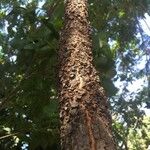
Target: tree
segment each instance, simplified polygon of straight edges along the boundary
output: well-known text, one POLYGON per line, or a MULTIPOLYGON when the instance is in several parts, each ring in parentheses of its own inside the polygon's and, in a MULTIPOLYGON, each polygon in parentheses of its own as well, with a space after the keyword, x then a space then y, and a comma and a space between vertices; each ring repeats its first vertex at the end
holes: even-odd
POLYGON ((80 149, 93 150, 101 150, 105 149, 110 150, 115 150, 116 148, 114 141, 113 136, 111 129, 111 119, 109 114, 108 109, 107 99, 104 91, 102 87, 99 83, 99 78, 96 70, 93 64, 92 48, 90 34, 90 25, 88 21, 87 0, 79 0, 81 1, 73 0, 66 0, 65 3, 65 23, 63 31, 61 34, 60 47, 59 53, 60 67, 59 75, 60 85, 59 94, 60 104, 60 108, 61 130, 60 128, 61 136, 61 145, 63 150, 76 150, 80 149))
MULTIPOLYGON (((57 59, 59 32, 63 26, 64 18, 64 3, 60 0, 32 0, 28 1, 20 0, 1 0, 0 3, 0 87, 0 149, 8 150, 15 149, 27 149, 40 150, 59 149, 59 120, 58 107, 57 84, 56 84, 58 68, 56 67, 57 63, 57 59)), ((98 1, 89 0, 89 17, 91 22, 91 26, 93 46, 92 50, 96 69, 100 72, 101 84, 105 88, 110 104, 111 115, 113 116, 113 130, 116 140, 118 149, 124 150, 126 147, 130 149, 132 147, 147 148, 149 144, 148 136, 144 137, 145 145, 140 146, 140 142, 128 142, 130 138, 130 131, 134 129, 142 129, 144 112, 141 107, 147 105, 149 101, 147 84, 143 84, 143 88, 139 90, 131 92, 128 88, 128 84, 134 84, 134 80, 141 79, 149 74, 149 37, 142 30, 139 21, 145 17, 145 13, 149 13, 149 0, 132 1, 104 0, 96 0, 98 1), (145 68, 138 68, 138 64, 146 56, 145 68), (122 88, 118 87, 116 88, 114 82, 121 82, 122 88)), ((135 141, 139 140, 138 136, 134 136, 135 141)))

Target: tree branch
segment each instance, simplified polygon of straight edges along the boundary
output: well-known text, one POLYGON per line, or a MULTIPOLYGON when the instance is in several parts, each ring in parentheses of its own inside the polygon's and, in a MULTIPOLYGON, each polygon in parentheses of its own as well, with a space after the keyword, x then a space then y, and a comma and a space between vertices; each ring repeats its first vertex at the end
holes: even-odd
POLYGON ((14 134, 10 134, 0 137, 0 140, 13 136, 18 134, 20 133, 12 133, 14 134))

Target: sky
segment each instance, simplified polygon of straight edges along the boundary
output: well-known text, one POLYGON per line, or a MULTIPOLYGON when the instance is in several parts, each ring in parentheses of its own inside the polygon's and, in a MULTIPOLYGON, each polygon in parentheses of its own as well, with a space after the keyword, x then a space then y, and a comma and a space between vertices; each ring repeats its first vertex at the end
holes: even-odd
MULTIPOLYGON (((146 34, 150 36, 150 17, 146 12, 145 17, 144 21, 143 19, 141 20, 140 21, 141 27, 142 25, 143 30, 146 34)), ((131 85, 131 88, 136 88, 136 86, 139 87, 137 86, 142 86, 140 85, 144 83, 140 81, 137 81, 135 85, 132 87, 131 85)), ((150 109, 141 108, 145 111, 146 115, 150 116, 150 109)), ((144 63, 145 62, 141 63, 139 67, 141 67, 144 63)))
POLYGON ((141 25, 145 33, 150 36, 150 17, 146 12, 145 17, 145 19, 141 19, 140 22, 141 25))

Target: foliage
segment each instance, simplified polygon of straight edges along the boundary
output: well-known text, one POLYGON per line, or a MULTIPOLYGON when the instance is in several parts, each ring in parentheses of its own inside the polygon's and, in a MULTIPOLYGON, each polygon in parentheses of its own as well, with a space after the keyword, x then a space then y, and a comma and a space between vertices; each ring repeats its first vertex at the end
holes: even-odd
POLYGON ((150 118, 148 117, 144 117, 142 121, 143 122, 143 126, 139 128, 131 129, 130 129, 128 137, 129 147, 131 149, 141 150, 142 149, 147 149, 149 145, 150 139, 150 135, 149 131, 150 127, 150 118))
MULTIPOLYGON (((25 149, 25 147, 34 150, 59 149, 59 131, 57 89, 57 56, 59 32, 63 26, 63 2, 59 0, 33 0, 29 1, 19 0, 1 0, 0 5, 0 85, 1 83, 0 92, 0 149, 25 149)), ((127 87, 136 80, 147 76, 146 83, 149 73, 149 52, 148 48, 149 42, 149 37, 145 35, 140 26, 139 19, 144 18, 144 14, 149 12, 149 1, 145 0, 128 0, 112 1, 108 0, 98 1, 89 0, 89 11, 91 23, 93 46, 94 61, 101 78, 102 83, 107 92, 111 103, 111 112, 114 120, 113 127, 118 144, 118 149, 137 149, 144 148, 150 144, 148 130, 143 127, 148 125, 148 121, 143 120, 144 113, 140 108, 146 103, 148 103, 148 89, 146 84, 138 91, 130 92, 127 87), (136 66, 144 57, 148 58, 145 62, 145 67, 140 69, 136 66), (147 132, 142 143, 139 142, 141 135, 135 133, 136 129, 140 132, 147 132), (124 86, 119 90, 114 83, 119 81, 124 86), (138 33, 140 33, 140 37, 137 37, 138 33), (131 140, 134 135, 135 140, 131 140)))

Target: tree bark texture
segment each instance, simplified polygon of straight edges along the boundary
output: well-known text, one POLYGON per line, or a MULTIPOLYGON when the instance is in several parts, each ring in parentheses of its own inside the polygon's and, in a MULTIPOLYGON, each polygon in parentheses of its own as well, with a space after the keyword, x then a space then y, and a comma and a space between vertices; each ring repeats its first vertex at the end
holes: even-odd
POLYGON ((61 146, 62 150, 116 150, 115 145, 112 134, 111 127, 111 119, 108 110, 107 98, 106 97, 103 89, 100 85, 99 78, 94 66, 93 65, 92 47, 90 33, 90 25, 88 19, 87 0, 65 0, 65 23, 64 28, 61 34, 59 56, 60 63, 59 67, 59 76, 60 86, 59 90, 60 108, 60 114, 61 126, 60 130, 61 134, 61 146))

